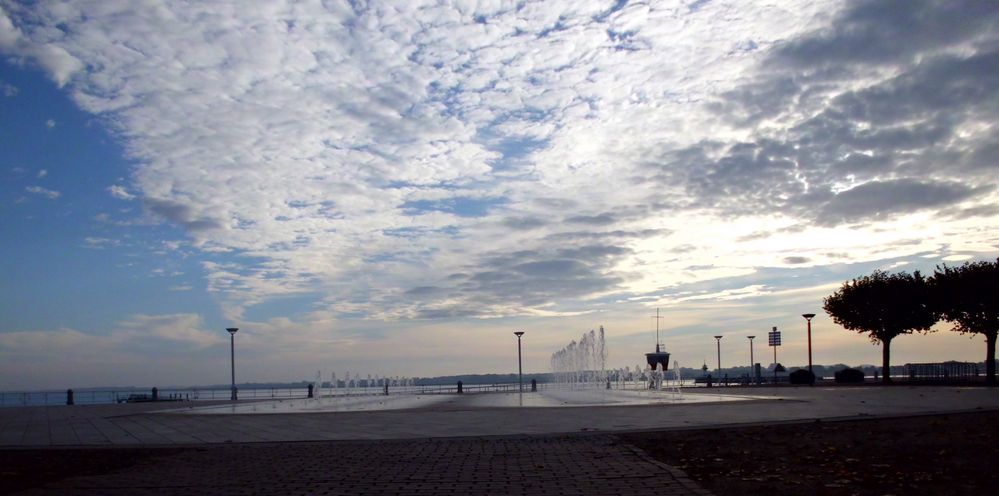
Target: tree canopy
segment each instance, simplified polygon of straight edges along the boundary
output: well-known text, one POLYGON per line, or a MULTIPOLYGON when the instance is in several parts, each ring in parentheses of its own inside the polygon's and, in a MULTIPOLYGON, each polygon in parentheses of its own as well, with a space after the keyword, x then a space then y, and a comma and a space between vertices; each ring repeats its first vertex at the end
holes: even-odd
POLYGON ((912 274, 902 272, 890 274, 880 269, 870 274, 845 283, 837 292, 825 298, 823 307, 835 322, 848 330, 868 334, 872 342, 882 344, 883 380, 889 382, 890 342, 894 337, 916 331, 926 332, 936 323, 937 317, 930 303, 930 289, 924 277, 917 271, 912 274))
POLYGON ((996 383, 995 356, 996 339, 999 332, 999 259, 995 262, 979 261, 966 263, 958 267, 938 266, 930 281, 933 291, 933 307, 941 318, 954 324, 952 330, 963 333, 982 334, 986 337, 987 348, 986 367, 986 380, 990 383, 996 383))

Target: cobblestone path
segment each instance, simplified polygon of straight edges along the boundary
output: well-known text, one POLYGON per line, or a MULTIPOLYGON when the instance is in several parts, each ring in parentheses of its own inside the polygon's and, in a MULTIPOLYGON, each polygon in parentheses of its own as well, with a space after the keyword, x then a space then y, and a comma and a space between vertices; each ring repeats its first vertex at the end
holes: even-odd
MULTIPOLYGON (((421 495, 428 494, 467 495, 603 495, 644 494, 669 495, 709 494, 677 471, 648 457, 641 451, 611 435, 549 436, 368 441, 233 444, 164 449, 162 455, 145 456, 136 465, 108 473, 63 479, 19 494, 125 495, 216 494, 421 495)), ((101 456, 130 456, 128 447, 99 450, 101 456)), ((86 457, 98 450, 59 450, 86 457)))

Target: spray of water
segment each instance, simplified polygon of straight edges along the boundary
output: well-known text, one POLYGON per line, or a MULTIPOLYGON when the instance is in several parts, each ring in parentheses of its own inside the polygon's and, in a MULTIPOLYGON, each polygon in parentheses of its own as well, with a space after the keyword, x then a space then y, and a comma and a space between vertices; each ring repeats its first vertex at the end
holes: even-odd
POLYGON ((552 354, 550 361, 550 367, 557 383, 574 387, 587 387, 598 386, 604 383, 608 378, 606 367, 608 352, 605 340, 605 332, 603 326, 599 326, 599 333, 593 330, 583 333, 578 342, 574 340, 560 350, 552 354))

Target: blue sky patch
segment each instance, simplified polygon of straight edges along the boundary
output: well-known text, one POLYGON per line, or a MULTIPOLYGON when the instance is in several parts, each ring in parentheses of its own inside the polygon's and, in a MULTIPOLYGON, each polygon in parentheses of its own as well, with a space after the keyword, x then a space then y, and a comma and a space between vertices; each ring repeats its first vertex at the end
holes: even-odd
POLYGON ((504 204, 506 200, 499 198, 482 198, 456 197, 450 199, 433 201, 427 200, 408 201, 399 206, 404 210, 405 214, 414 216, 436 211, 451 213, 461 217, 482 217, 488 215, 491 209, 504 204))

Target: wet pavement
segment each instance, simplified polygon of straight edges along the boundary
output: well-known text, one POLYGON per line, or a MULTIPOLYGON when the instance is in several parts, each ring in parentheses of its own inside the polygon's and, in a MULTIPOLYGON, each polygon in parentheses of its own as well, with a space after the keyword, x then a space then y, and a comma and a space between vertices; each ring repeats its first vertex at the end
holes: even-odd
MULTIPOLYGON (((0 447, 103 445, 163 445, 365 439, 397 439, 651 430, 871 416, 895 416, 980 409, 999 409, 999 390, 979 387, 836 386, 832 387, 715 388, 710 395, 754 396, 747 401, 553 408, 517 407, 483 407, 469 404, 465 399, 437 403, 417 409, 307 413, 218 415, 191 415, 184 412, 204 403, 143 403, 102 405, 0 408, 0 447)), ((683 395, 707 394, 703 389, 683 395)), ((266 410, 268 402, 259 402, 260 408, 266 410)))

